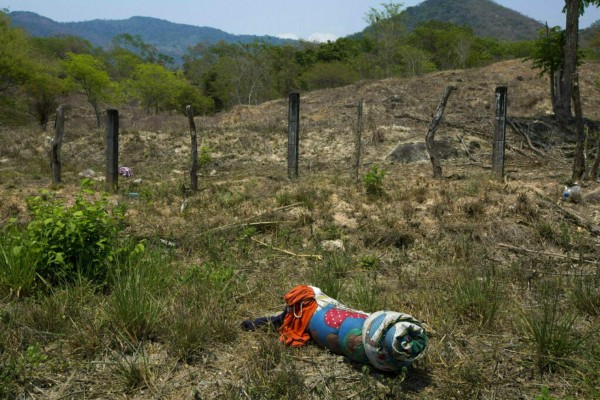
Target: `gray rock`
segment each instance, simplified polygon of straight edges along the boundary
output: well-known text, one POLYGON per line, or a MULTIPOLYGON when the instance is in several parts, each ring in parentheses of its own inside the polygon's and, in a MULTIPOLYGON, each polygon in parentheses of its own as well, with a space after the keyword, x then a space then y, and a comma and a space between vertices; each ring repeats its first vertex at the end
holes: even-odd
MULTIPOLYGON (((424 162, 429 161, 429 155, 427 151, 425 142, 405 142, 398 144, 396 148, 385 157, 389 161, 406 164, 411 163, 424 162)), ((457 158, 460 153, 456 146, 459 145, 452 138, 444 137, 435 141, 437 151, 441 159, 457 158)))
POLYGON ((83 177, 91 178, 95 176, 96 174, 94 170, 90 169, 86 169, 78 174, 78 176, 83 177))
POLYGON ((322 248, 327 251, 344 251, 345 247, 342 240, 340 239, 336 239, 338 240, 326 240, 321 242, 322 248))

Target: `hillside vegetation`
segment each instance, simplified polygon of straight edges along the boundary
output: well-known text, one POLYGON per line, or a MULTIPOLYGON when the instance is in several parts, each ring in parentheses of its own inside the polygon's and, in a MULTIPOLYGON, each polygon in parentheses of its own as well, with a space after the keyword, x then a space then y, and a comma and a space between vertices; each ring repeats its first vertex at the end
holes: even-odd
POLYGON ((153 44, 159 51, 172 57, 180 58, 185 54, 188 48, 198 43, 213 44, 222 41, 233 43, 249 43, 260 40, 273 44, 282 44, 290 41, 270 36, 242 35, 234 35, 212 27, 200 27, 175 23, 156 18, 135 16, 124 20, 98 20, 71 22, 57 22, 32 12, 15 11, 8 14, 14 26, 21 27, 34 37, 45 37, 71 35, 83 38, 91 42, 95 46, 106 48, 110 46, 112 38, 120 34, 139 35, 145 42, 153 44))
POLYGON ((506 7, 500 5, 491 0, 464 0, 460 1, 446 0, 427 0, 417 5, 406 9, 404 20, 409 31, 411 31, 420 23, 432 20, 437 20, 471 27, 478 36, 490 37, 500 40, 532 40, 537 38, 538 31, 543 28, 543 24, 506 7))
MULTIPOLYGON (((37 127, 0 128, 0 219, 3 229, 0 258, 0 398, 323 399, 356 398, 385 399, 436 399, 599 398, 600 381, 600 271, 599 267, 600 184, 592 179, 582 188, 583 200, 577 204, 560 201, 571 172, 574 137, 553 125, 547 83, 519 59, 476 69, 435 72, 418 77, 365 81, 339 88, 302 93, 300 178, 291 182, 286 175, 287 99, 280 99, 196 119, 204 159, 198 193, 190 193, 187 170, 190 154, 187 121, 183 115, 164 112, 153 115, 131 106, 121 107, 120 163, 131 168, 135 176, 120 179, 118 191, 103 198, 104 133, 79 95, 69 96, 63 157, 63 185, 51 184, 45 136, 37 127), (245 319, 281 312, 284 294, 295 284, 313 284, 353 308, 370 312, 384 308, 409 313, 426 323, 430 341, 425 357, 403 374, 387 375, 350 362, 313 345, 293 350, 279 345, 274 331, 242 332, 238 324, 245 319), (97 269, 76 272, 67 261, 51 259, 64 276, 51 283, 52 270, 31 271, 33 253, 25 251, 54 243, 39 224, 55 227, 78 218, 112 246, 88 253, 97 269), (433 180, 430 162, 391 163, 386 157, 399 143, 422 142, 443 88, 456 85, 436 137, 457 149, 455 156, 442 161, 443 180, 433 180), (495 86, 508 85, 510 117, 524 128, 536 150, 531 149, 524 137, 508 130, 505 180, 494 178, 490 172, 495 86), (357 183, 351 173, 357 100, 365 99, 363 159, 357 183), (378 191, 369 191, 362 180, 375 168, 385 171, 378 191), (80 192, 82 170, 92 177, 80 192)), ((594 83, 600 71, 599 64, 585 63, 580 70, 583 108, 591 122, 600 120, 600 101, 594 83)), ((60 245, 37 256, 61 253, 60 245)), ((595 153, 589 141, 590 163, 595 153)))

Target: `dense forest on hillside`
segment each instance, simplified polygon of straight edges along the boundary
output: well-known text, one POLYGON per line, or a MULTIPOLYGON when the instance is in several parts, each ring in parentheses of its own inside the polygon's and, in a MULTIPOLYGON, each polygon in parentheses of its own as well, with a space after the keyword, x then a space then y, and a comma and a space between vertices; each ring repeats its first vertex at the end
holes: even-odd
MULTIPOLYGON (((75 92, 84 93, 97 118, 105 107, 128 103, 139 104, 152 114, 161 111, 182 111, 187 104, 192 104, 198 113, 205 114, 227 109, 235 105, 254 104, 281 97, 294 90, 311 90, 343 86, 361 80, 416 76, 433 71, 479 67, 501 60, 536 56, 536 41, 505 41, 476 35, 472 27, 434 20, 424 21, 408 30, 404 23, 408 10, 402 10, 400 3, 383 4, 381 9, 372 9, 364 16, 371 25, 361 34, 325 43, 300 42, 292 44, 276 44, 259 41, 248 43, 235 43, 220 41, 214 44, 199 43, 188 48, 181 66, 171 57, 160 52, 154 44, 143 41, 140 36, 126 33, 116 35, 105 48, 95 47, 87 40, 71 35, 44 37, 30 37, 23 30, 12 27, 6 14, 0 15, 2 41, 6 44, 0 60, 2 66, 0 110, 4 124, 21 122, 35 117, 44 128, 62 96, 75 92)), ((540 31, 541 38, 549 33, 540 31)))
POLYGON ((452 22, 458 25, 467 25, 472 27, 474 32, 479 36, 499 38, 506 40, 530 40, 535 38, 538 31, 544 26, 539 22, 524 16, 513 10, 501 6, 490 0, 463 0, 459 2, 451 0, 427 0, 417 6, 407 8, 404 17, 408 30, 412 31, 418 24, 432 20, 439 20, 452 22))

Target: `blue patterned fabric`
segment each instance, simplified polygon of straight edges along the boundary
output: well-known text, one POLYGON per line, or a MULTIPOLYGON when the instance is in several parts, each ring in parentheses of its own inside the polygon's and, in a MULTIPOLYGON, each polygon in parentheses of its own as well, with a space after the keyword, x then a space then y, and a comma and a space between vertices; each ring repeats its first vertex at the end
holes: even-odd
POLYGON ((325 307, 317 311, 313 316, 309 325, 309 329, 312 337, 319 345, 328 349, 335 353, 344 355, 358 362, 368 362, 367 358, 362 345, 362 326, 368 315, 359 311, 351 310, 339 305, 334 304, 330 304, 325 307))

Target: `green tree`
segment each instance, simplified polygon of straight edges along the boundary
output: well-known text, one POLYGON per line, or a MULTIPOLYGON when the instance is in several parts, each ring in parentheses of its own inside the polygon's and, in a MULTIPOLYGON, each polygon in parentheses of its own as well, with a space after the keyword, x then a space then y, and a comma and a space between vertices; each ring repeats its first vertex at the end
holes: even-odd
POLYGON ((94 110, 97 122, 97 126, 100 127, 101 123, 100 117, 102 104, 118 98, 118 87, 110 78, 103 64, 96 58, 88 54, 81 54, 67 53, 67 59, 62 63, 70 79, 83 90, 88 101, 94 110))
POLYGON ((268 57, 270 61, 270 68, 269 75, 271 79, 270 84, 275 96, 283 97, 292 91, 298 89, 299 85, 298 77, 300 76, 302 69, 297 59, 297 55, 299 51, 296 47, 289 45, 283 45, 281 46, 270 46, 265 49, 268 53, 268 57))
POLYGON ((34 116, 42 129, 46 131, 50 117, 54 112, 58 106, 58 98, 62 95, 69 93, 69 86, 64 79, 60 77, 62 70, 55 60, 41 59, 31 79, 25 84, 23 89, 27 99, 29 113, 34 116))
POLYGON ((564 69, 559 81, 560 89, 560 94, 556 106, 556 117, 563 125, 567 125, 568 121, 571 116, 571 99, 573 91, 573 76, 577 71, 578 60, 579 22, 579 17, 585 12, 585 8, 591 5, 600 6, 600 0, 565 0, 565 6, 563 10, 566 14, 566 21, 564 51, 564 69))
POLYGON ((564 63, 564 54, 565 32, 557 26, 550 29, 547 26, 545 30, 540 31, 539 39, 535 42, 532 55, 526 59, 532 60, 532 68, 540 70, 539 76, 543 76, 547 74, 549 76, 550 86, 551 101, 554 113, 556 114, 557 94, 560 90, 557 91, 557 74, 563 69, 564 63))
POLYGON ((370 25, 366 33, 376 44, 375 49, 376 59, 379 65, 384 72, 384 77, 392 76, 394 71, 394 67, 400 64, 401 57, 400 46, 402 45, 401 39, 405 32, 405 27, 402 21, 402 9, 403 5, 400 3, 390 2, 390 3, 381 3, 382 9, 370 8, 365 17, 366 22, 370 25))
POLYGON ((155 113, 175 108, 177 103, 177 96, 189 85, 183 76, 174 72, 168 70, 162 66, 157 64, 144 63, 136 66, 131 78, 126 84, 127 91, 131 97, 139 101, 146 111, 155 113))
POLYGON ((130 78, 136 66, 143 63, 154 64, 165 66, 174 64, 173 58, 158 52, 156 47, 143 41, 140 35, 133 35, 125 33, 114 36, 109 49, 105 54, 106 58, 106 63, 109 69, 109 74, 114 78, 118 80, 122 80, 130 78))
POLYGON ((69 52, 77 54, 93 54, 95 50, 90 42, 80 37, 71 35, 65 35, 63 36, 41 37, 32 37, 31 40, 32 44, 39 52, 43 53, 46 57, 51 58, 66 59, 69 52))
POLYGON ((304 88, 311 90, 337 87, 350 84, 358 80, 360 76, 356 70, 351 65, 337 61, 335 62, 319 62, 300 76, 300 79, 303 83, 304 88))
POLYGON ((131 78, 133 72, 137 66, 144 63, 144 60, 129 50, 121 48, 110 48, 105 54, 105 62, 108 68, 109 75, 115 80, 120 81, 131 78))
MULTIPOLYGON (((557 99, 556 106, 556 117, 560 124, 567 125, 571 116, 571 99, 574 93, 573 82, 573 77, 577 72, 577 68, 579 61, 578 42, 579 24, 579 16, 583 14, 586 7, 593 5, 600 6, 600 0, 565 0, 566 24, 565 33, 564 56, 564 70, 560 80, 560 95, 557 99)), ((583 177, 585 170, 585 166, 584 147, 585 137, 582 126, 578 130, 577 144, 574 157, 573 170, 572 178, 576 180, 583 177)))
POLYGON ((0 114, 6 122, 10 118, 14 119, 19 117, 14 113, 19 110, 18 104, 20 99, 19 92, 22 86, 31 80, 34 75, 34 65, 31 59, 31 47, 25 34, 22 30, 11 27, 9 19, 4 12, 0 12, 0 114))
POLYGON ((273 84, 274 80, 271 75, 273 62, 272 53, 269 45, 259 42, 244 44, 233 44, 220 42, 212 46, 198 46, 192 49, 185 59, 184 70, 187 77, 202 88, 204 94, 213 98, 217 111, 235 104, 256 104, 272 98, 276 92, 273 84))
POLYGON ((431 60, 431 55, 424 50, 411 46, 406 45, 401 47, 403 71, 406 76, 416 76, 436 70, 436 66, 431 60))
POLYGON ((182 84, 175 96, 174 108, 180 111, 184 114, 186 113, 186 106, 191 105, 196 115, 204 115, 212 113, 215 111, 215 107, 214 100, 208 96, 204 96, 198 88, 193 86, 187 82, 182 84))
POLYGON ((481 57, 481 48, 477 46, 477 41, 472 28, 464 26, 458 26, 450 22, 437 21, 433 20, 417 25, 412 33, 409 37, 409 42, 414 46, 426 51, 431 54, 432 60, 439 69, 445 69, 466 68, 472 66, 475 60, 481 57))

